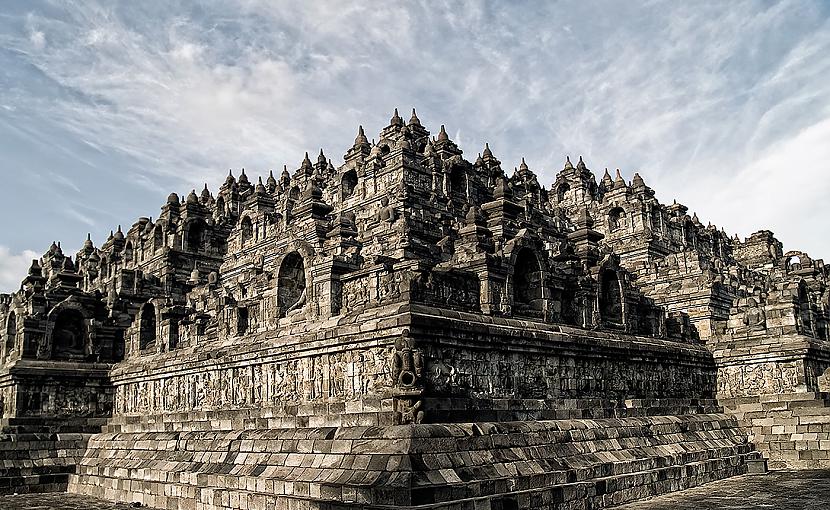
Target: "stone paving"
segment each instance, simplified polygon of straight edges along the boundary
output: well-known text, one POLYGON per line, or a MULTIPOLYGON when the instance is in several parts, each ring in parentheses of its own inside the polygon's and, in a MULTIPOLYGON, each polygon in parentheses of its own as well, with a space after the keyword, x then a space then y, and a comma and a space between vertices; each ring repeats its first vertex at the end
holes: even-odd
POLYGON ((830 470, 819 471, 775 471, 762 475, 746 475, 715 482, 681 492, 669 494, 648 500, 617 507, 616 510, 671 510, 684 509, 707 510, 735 510, 754 509, 777 510, 825 510, 830 508, 830 470))
MULTIPOLYGON (((746 475, 712 483, 692 489, 618 507, 617 510, 675 510, 684 509, 707 510, 745 510, 762 508, 766 510, 825 510, 830 507, 830 470, 817 471, 783 471, 771 472, 765 475, 746 475)), ((109 502, 85 496, 61 493, 47 494, 32 494, 9 496, 0 496, 0 510, 124 510, 136 508, 129 504, 109 502)))

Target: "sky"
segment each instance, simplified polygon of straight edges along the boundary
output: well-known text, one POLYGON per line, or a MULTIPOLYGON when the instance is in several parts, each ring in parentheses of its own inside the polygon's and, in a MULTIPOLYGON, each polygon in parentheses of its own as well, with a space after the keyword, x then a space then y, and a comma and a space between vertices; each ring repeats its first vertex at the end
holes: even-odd
POLYGON ((263 0, 179 1, 79 1, 1 0, 0 13, 0 293, 16 290, 29 264, 56 239, 73 254, 89 231, 98 246, 119 223, 126 229, 140 216, 156 216, 170 191, 185 193, 208 184, 214 191, 231 168, 255 176, 298 167, 305 151, 315 154, 321 147, 338 165, 362 123, 372 139, 398 106, 405 119, 413 106, 425 126, 435 134, 442 123, 471 161, 487 142, 506 168, 517 166, 523 156, 548 187, 568 156, 582 157, 599 178, 605 168, 619 169, 628 181, 638 171, 664 204, 677 199, 702 219, 743 238, 760 229, 772 229, 785 246, 830 259, 830 1, 541 1, 275 2, 263 0))

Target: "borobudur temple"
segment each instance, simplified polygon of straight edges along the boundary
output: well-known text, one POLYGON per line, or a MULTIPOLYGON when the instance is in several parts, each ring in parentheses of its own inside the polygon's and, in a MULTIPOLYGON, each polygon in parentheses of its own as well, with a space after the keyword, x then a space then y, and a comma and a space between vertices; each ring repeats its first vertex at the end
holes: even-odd
POLYGON ((0 373, 0 492, 66 491, 165 509, 195 510, 262 509, 576 509, 603 508, 740 474, 780 468, 830 468, 830 267, 800 251, 785 251, 770 231, 760 230, 743 241, 701 221, 681 203, 662 204, 640 174, 596 177, 582 159, 567 160, 548 189, 524 162, 509 173, 488 146, 471 162, 442 127, 433 137, 414 113, 407 123, 396 113, 372 143, 361 129, 338 168, 323 154, 254 184, 245 173, 229 175, 218 191, 170 195, 157 218, 142 217, 126 230, 120 227, 98 248, 88 238, 76 254, 65 254, 58 242, 32 264, 17 293, 0 295, 2 366, 0 373))

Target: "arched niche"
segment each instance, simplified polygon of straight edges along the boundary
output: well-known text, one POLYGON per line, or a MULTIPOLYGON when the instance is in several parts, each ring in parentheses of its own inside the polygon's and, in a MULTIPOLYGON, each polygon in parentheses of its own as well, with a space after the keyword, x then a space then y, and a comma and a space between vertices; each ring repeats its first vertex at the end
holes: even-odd
POLYGON ((99 268, 99 277, 103 279, 109 277, 109 268, 108 257, 109 256, 105 255, 101 257, 99 268))
POLYGON ((3 353, 5 360, 9 357, 16 347, 17 325, 16 315, 13 310, 8 316, 6 324, 4 352, 3 353))
POLYGON ((557 195, 557 202, 559 203, 563 202, 566 196, 567 192, 571 189, 569 184, 566 182, 564 182, 558 186, 556 191, 557 195))
POLYGON ((139 351, 146 351, 155 347, 158 333, 157 322, 155 307, 152 303, 147 302, 141 308, 139 316, 139 351))
POLYGON ((621 207, 614 207, 609 211, 608 216, 608 224, 610 232, 614 232, 623 229, 625 226, 625 221, 626 217, 625 212, 621 207))
POLYGON ((802 269, 802 264, 801 259, 798 255, 794 255, 787 258, 786 263, 786 268, 788 272, 795 271, 802 269))
POLYGON ((129 261, 133 260, 134 254, 134 249, 132 241, 127 241, 124 248, 123 253, 124 259, 125 261, 129 261))
POLYGON ((812 335, 813 331, 813 315, 811 309, 810 296, 806 285, 803 281, 799 283, 797 299, 798 301, 798 311, 802 330, 802 334, 812 335))
POLYGON ((542 316, 544 304, 543 295, 543 276, 538 256, 530 249, 525 247, 520 249, 515 258, 513 280, 513 309, 514 315, 522 315, 536 317, 542 316))
POLYGON ((343 199, 347 198, 353 195, 358 183, 358 177, 356 171, 352 169, 344 173, 340 183, 341 195, 343 199))
POLYGON ((204 241, 206 229, 206 225, 204 221, 199 218, 188 223, 186 234, 185 248, 189 251, 196 252, 201 250, 205 243, 204 241))
POLYGON ((300 253, 295 251, 285 256, 280 266, 277 285, 277 294, 278 306, 280 317, 286 316, 288 312, 298 308, 304 304, 306 293, 306 282, 304 261, 300 253))
POLYGON ((623 322, 623 297, 621 285, 616 271, 609 269, 605 269, 600 276, 599 303, 599 310, 603 321, 607 324, 613 326, 622 326, 623 322))
POLYGON ((247 245, 252 241, 253 237, 253 224, 249 216, 245 216, 242 220, 240 225, 241 235, 241 241, 243 246, 247 245))
POLYGON ((466 197, 467 193, 467 176, 464 167, 457 165, 453 165, 450 171, 449 180, 450 178, 449 189, 451 196, 456 197, 466 197))
POLYGON ((153 251, 160 250, 164 245, 164 230, 162 224, 157 224, 153 230, 153 251))
POLYGON ((85 354, 86 328, 84 317, 81 311, 75 308, 66 308, 61 310, 55 315, 52 330, 52 357, 55 359, 69 359, 81 357, 85 354))
POLYGON ((245 334, 248 330, 249 326, 249 311, 247 307, 238 307, 237 310, 237 326, 236 331, 237 335, 241 335, 245 334))

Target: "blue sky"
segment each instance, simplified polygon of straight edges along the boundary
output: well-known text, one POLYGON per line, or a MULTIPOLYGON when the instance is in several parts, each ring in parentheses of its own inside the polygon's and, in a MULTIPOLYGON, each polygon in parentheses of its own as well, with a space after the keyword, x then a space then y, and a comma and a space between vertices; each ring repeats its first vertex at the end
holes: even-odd
POLYGON ((0 292, 16 289, 29 261, 57 239, 74 252, 89 231, 98 245, 118 223, 128 227, 139 216, 156 215, 170 190, 185 193, 206 183, 214 190, 231 168, 255 175, 300 164, 304 152, 322 149, 339 164, 360 123, 371 137, 387 123, 394 106, 407 113, 414 105, 422 122, 435 133, 442 123, 471 160, 487 141, 505 165, 517 166, 522 156, 548 186, 567 155, 582 156, 595 172, 619 167, 627 180, 638 170, 664 203, 676 198, 709 221, 743 237, 760 228, 771 228, 789 249, 804 249, 815 258, 830 255, 830 1, 604 2, 357 2, 185 1, 95 2, 5 0, 0 7, 0 178, 0 292))

